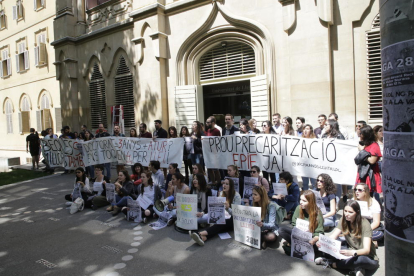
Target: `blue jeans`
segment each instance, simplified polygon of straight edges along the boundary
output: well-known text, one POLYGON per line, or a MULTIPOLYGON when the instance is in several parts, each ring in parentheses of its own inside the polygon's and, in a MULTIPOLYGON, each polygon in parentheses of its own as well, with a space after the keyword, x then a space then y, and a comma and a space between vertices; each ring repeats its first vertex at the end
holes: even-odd
POLYGON ((372 259, 367 256, 362 255, 362 256, 353 257, 348 259, 342 260, 336 260, 336 265, 338 269, 355 270, 356 268, 360 268, 368 270, 376 270, 379 266, 379 265, 378 261, 372 259))
POLYGON ((94 172, 94 166, 90 165, 92 166, 88 166, 85 168, 87 173, 89 174, 89 177, 93 179, 94 177, 95 179, 94 172))
POLYGON ((302 186, 302 191, 308 190, 309 188, 309 180, 311 183, 313 188, 317 187, 316 186, 316 180, 315 178, 303 177, 302 178, 303 185, 302 186))
POLYGON ((117 197, 117 202, 116 204, 112 204, 115 205, 122 208, 122 207, 126 207, 127 205, 128 199, 133 199, 129 196, 126 196, 122 197, 119 201, 117 197))
POLYGON ((109 178, 107 179, 111 179, 111 163, 106 163, 104 164, 105 170, 105 175, 109 178))
POLYGON ((290 213, 288 212, 292 210, 294 211, 299 204, 298 202, 289 201, 287 202, 284 200, 280 200, 276 199, 275 202, 280 206, 284 207, 286 211, 286 213, 290 213))
POLYGON ((336 216, 335 215, 330 217, 324 218, 324 227, 333 227, 337 226, 335 224, 336 220, 336 216))
POLYGON ((196 164, 201 164, 201 165, 204 169, 204 160, 202 156, 202 154, 191 154, 191 161, 193 165, 196 164))
POLYGON ((127 198, 126 197, 122 197, 116 194, 115 197, 115 203, 111 203, 112 206, 116 206, 115 205, 119 207, 120 207, 119 203, 123 198, 127 198))

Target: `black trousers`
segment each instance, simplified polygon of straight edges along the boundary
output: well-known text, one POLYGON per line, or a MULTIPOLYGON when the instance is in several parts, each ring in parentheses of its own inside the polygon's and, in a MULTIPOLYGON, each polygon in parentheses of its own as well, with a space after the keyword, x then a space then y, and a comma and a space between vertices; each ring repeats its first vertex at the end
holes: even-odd
POLYGON ((233 222, 233 218, 231 217, 230 219, 226 219, 225 222, 227 223, 223 224, 215 224, 212 226, 204 230, 205 231, 208 233, 207 238, 210 239, 216 235, 224 232, 231 231, 234 229, 233 222))

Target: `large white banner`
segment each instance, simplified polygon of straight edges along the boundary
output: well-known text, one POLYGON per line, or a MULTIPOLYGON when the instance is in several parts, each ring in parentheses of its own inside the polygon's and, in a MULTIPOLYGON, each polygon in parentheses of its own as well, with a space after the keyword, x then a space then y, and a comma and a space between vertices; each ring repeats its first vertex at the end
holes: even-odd
POLYGON ((82 141, 75 139, 65 139, 40 139, 42 151, 45 160, 51 168, 59 167, 63 167, 66 169, 74 169, 84 166, 81 149, 80 142, 82 141))
POLYGON ((197 215, 197 194, 183 194, 179 193, 176 197, 177 215, 177 226, 184 229, 189 230, 198 230, 197 215))
POLYGON ((164 139, 158 139, 154 140, 149 138, 119 137, 103 137, 82 143, 83 155, 83 160, 86 166, 113 162, 117 162, 121 164, 133 165, 135 163, 140 163, 144 166, 148 166, 150 161, 154 160, 160 162, 162 168, 167 168, 170 163, 177 163, 180 169, 183 158, 184 139, 180 138, 164 139))
POLYGON ((260 134, 258 135, 231 135, 219 137, 206 136, 202 138, 203 155, 205 163, 208 168, 226 169, 228 165, 233 164, 237 165, 240 170, 248 170, 254 165, 258 165, 263 171, 280 173, 282 171, 288 171, 293 175, 317 178, 315 177, 321 173, 326 173, 330 175, 335 183, 342 184, 355 185, 357 167, 353 161, 358 152, 357 147, 357 142, 345 140, 325 139, 306 139, 298 137, 288 136, 281 136, 270 134, 260 134))
POLYGON ((234 230, 235 240, 242 243, 255 248, 260 249, 261 243, 261 229, 256 223, 257 221, 261 221, 261 207, 254 207, 238 205, 232 204, 232 210, 234 226, 234 230))

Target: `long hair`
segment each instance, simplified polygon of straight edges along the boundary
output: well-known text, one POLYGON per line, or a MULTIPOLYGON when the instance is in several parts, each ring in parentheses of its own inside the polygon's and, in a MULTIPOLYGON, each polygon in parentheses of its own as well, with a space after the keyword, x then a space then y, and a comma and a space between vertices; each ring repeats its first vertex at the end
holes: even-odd
MULTIPOLYGON (((262 124, 265 123, 268 125, 269 129, 269 134, 276 134, 275 130, 273 129, 272 124, 269 120, 266 120, 262 122, 262 124)), ((264 134, 264 131, 263 132, 264 134)))
POLYGON ((136 163, 131 167, 132 173, 132 175, 137 176, 137 179, 141 178, 141 176, 137 174, 135 170, 137 168, 135 167, 140 167, 140 174, 144 172, 144 171, 143 167, 141 163, 136 163))
POLYGON ((383 142, 383 137, 379 137, 379 135, 378 134, 381 129, 382 129, 384 128, 380 125, 376 125, 373 129, 375 136, 376 141, 379 142, 383 142))
POLYGON ((201 138, 202 130, 202 125, 199 121, 195 121, 192 123, 196 123, 197 127, 196 125, 196 130, 192 132, 192 134, 196 134, 194 135, 199 138, 200 136, 201 138))
POLYGON ((190 135, 189 131, 187 127, 188 126, 182 126, 180 132, 179 136, 182 137, 189 137, 190 135), (186 134, 183 135, 182 132, 184 128, 186 130, 186 134))
POLYGON ((249 123, 247 119, 244 118, 240 120, 240 125, 244 125, 246 128, 246 132, 249 132, 251 129, 249 123))
POLYGON ((306 124, 306 126, 305 124, 302 130, 302 138, 316 138, 316 135, 314 134, 314 130, 312 126, 310 124, 306 124), (308 127, 310 128, 310 132, 309 137, 305 137, 303 134, 306 128, 307 127, 308 127))
POLYGON ((182 183, 184 183, 185 178, 179 171, 171 175, 174 176, 175 176, 177 180, 178 180, 182 183))
POLYGON ((320 176, 323 179, 324 183, 323 182, 324 188, 324 189, 327 195, 331 194, 335 194, 336 192, 336 186, 333 181, 331 177, 327 174, 323 173, 318 175, 317 180, 320 176))
POLYGON ((234 165, 228 165, 227 168, 231 167, 234 171, 235 169, 235 176, 238 177, 239 177, 240 173, 239 174, 238 166, 234 165))
POLYGON ((84 136, 83 134, 84 140, 85 141, 93 140, 92 139, 93 135, 92 134, 89 130, 86 130, 84 136), (89 139, 86 138, 86 133, 89 133, 89 139))
POLYGON ((255 191, 259 194, 260 198, 260 202, 253 202, 253 206, 257 207, 261 207, 261 219, 264 220, 266 216, 267 210, 267 208, 269 204, 269 200, 266 189, 262 186, 254 186, 253 189, 253 191, 255 191))
POLYGON ((234 181, 232 179, 228 178, 227 178, 223 181, 228 181, 229 183, 229 189, 228 193, 227 193, 223 191, 223 195, 226 197, 226 201, 231 205, 235 196, 235 194, 234 181))
POLYGON ((368 146, 375 142, 376 142, 376 137, 372 128, 370 128, 372 127, 368 125, 366 126, 361 128, 360 131, 360 136, 362 139, 363 144, 366 146, 368 146))
POLYGON ((80 171, 82 172, 82 176, 80 178, 76 176, 76 182, 79 181, 83 181, 81 182, 85 183, 86 177, 85 171, 83 167, 79 167, 74 171, 80 171))
POLYGON ((348 206, 352 208, 356 213, 356 216, 354 222, 350 223, 352 222, 346 220, 344 214, 342 221, 342 231, 344 236, 350 234, 354 234, 357 239, 358 237, 358 239, 362 237, 362 219, 360 207, 357 201, 353 200, 349 200, 344 207, 344 211, 347 206, 348 206))
MULTIPOLYGON (((207 190, 207 185, 204 175, 199 173, 200 174, 196 174, 195 176, 197 179, 200 192, 206 192, 207 190)), ((190 190, 191 194, 194 189, 194 185, 191 186, 191 192, 190 190)), ((193 179, 194 181, 194 178, 193 179)))
POLYGON ((326 133, 329 138, 336 138, 339 134, 340 133, 339 129, 339 125, 337 121, 335 120, 330 119, 326 122, 330 125, 330 129, 326 133))
POLYGON ((137 131, 135 127, 131 127, 133 128, 130 128, 130 137, 138 137, 138 135, 137 131), (131 131, 133 130, 135 134, 132 134, 131 131))
POLYGON ((370 190, 367 184, 365 183, 359 183, 355 185, 353 194, 353 198, 356 199, 357 199, 356 195, 356 191, 355 190, 357 186, 363 186, 363 187, 365 194, 365 198, 360 200, 366 201, 368 204, 368 206, 372 206, 372 200, 373 200, 371 196, 370 195, 370 190))
POLYGON ((177 131, 176 127, 172 126, 171 125, 168 129, 168 137, 171 138, 175 138, 179 137, 177 135, 177 131), (173 134, 171 137, 170 132, 172 130, 173 130, 173 134))
POLYGON ((256 128, 258 127, 254 127, 253 124, 258 122, 256 120, 256 119, 253 118, 248 121, 248 122, 251 129, 254 133, 260 133, 260 131, 256 128))
POLYGON ((201 164, 193 164, 193 166, 195 166, 198 168, 198 172, 204 174, 202 175, 206 175, 206 174, 203 167, 202 168, 201 164))
POLYGON ((131 181, 130 176, 127 170, 122 170, 120 171, 125 177, 125 181, 122 183, 126 183, 130 181, 131 181))
MULTIPOLYGON (((151 177, 152 177, 152 172, 151 172, 147 170, 146 171, 142 171, 141 174, 144 173, 148 179, 148 185, 152 187, 150 188, 153 188, 153 181, 151 177)), ((145 185, 141 184, 141 194, 145 193, 144 192, 144 186, 145 185)))
POLYGON ((316 203, 316 198, 314 193, 310 190, 307 190, 302 193, 302 196, 304 196, 308 202, 308 212, 304 209, 300 208, 300 212, 299 216, 300 220, 305 218, 305 212, 307 212, 309 216, 309 229, 310 233, 314 232, 318 225, 318 218, 319 210, 316 203))

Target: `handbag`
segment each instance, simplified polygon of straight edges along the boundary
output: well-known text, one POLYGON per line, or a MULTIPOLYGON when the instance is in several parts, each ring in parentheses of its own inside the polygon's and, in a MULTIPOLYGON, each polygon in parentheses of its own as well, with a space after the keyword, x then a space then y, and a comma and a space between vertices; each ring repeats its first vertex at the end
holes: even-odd
POLYGON ((74 214, 79 211, 82 211, 84 208, 84 200, 82 198, 78 197, 72 204, 70 208, 70 214, 74 214))

